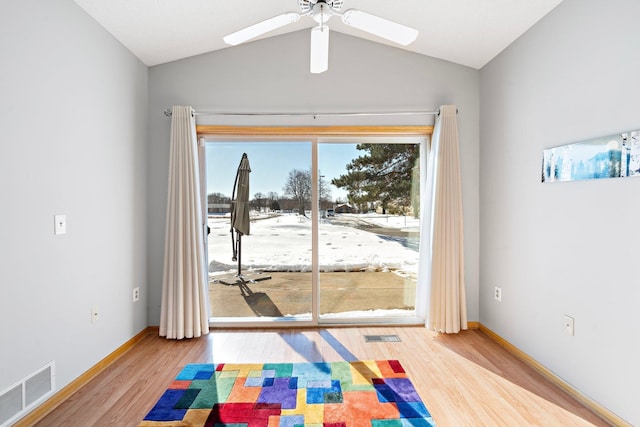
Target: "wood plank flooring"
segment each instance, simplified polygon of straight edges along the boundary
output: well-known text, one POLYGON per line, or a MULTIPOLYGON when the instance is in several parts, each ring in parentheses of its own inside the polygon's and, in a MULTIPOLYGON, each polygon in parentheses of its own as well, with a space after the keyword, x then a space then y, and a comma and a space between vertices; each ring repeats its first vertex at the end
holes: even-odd
POLYGON ((472 329, 453 336, 437 334, 420 327, 346 327, 326 329, 214 330, 209 335, 193 340, 170 341, 151 333, 84 387, 37 424, 41 427, 62 426, 137 426, 184 365, 189 363, 224 362, 248 363, 396 359, 401 362, 439 427, 488 426, 603 426, 607 424, 567 394, 510 354, 480 331, 472 329), (397 334, 403 342, 366 343, 364 335, 397 334))

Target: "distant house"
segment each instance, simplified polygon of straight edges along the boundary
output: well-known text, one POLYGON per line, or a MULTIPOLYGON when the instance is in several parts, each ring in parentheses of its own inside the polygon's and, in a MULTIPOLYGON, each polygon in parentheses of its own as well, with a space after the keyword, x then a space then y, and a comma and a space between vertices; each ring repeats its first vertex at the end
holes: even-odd
POLYGON ((208 206, 208 212, 209 214, 220 213, 227 213, 231 212, 231 204, 229 203, 209 203, 208 206))
POLYGON ((341 204, 334 207, 335 214, 336 213, 340 214, 345 213, 356 213, 357 210, 352 206, 349 204, 341 204))

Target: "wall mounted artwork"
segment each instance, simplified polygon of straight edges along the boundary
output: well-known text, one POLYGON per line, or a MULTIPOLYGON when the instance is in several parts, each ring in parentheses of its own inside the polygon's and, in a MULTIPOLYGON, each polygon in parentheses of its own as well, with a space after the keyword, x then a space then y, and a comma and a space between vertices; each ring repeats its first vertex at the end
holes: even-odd
POLYGON ((640 176, 640 130, 626 132, 556 147, 543 150, 542 182, 551 182, 623 177, 640 176))

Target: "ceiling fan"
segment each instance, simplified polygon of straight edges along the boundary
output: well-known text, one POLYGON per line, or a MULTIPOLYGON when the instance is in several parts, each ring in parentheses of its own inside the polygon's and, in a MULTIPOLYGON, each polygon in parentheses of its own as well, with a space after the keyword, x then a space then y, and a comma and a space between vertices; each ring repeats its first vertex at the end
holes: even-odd
POLYGON ((311 52, 310 69, 311 73, 321 73, 328 70, 329 30, 326 23, 332 16, 340 16, 343 23, 350 26, 396 43, 405 46, 411 43, 416 39, 418 31, 404 25, 355 9, 350 9, 341 14, 343 0, 298 0, 300 12, 288 12, 257 23, 223 37, 223 39, 227 44, 234 45, 240 44, 277 29, 298 21, 302 17, 311 17, 318 25, 311 29, 311 52))

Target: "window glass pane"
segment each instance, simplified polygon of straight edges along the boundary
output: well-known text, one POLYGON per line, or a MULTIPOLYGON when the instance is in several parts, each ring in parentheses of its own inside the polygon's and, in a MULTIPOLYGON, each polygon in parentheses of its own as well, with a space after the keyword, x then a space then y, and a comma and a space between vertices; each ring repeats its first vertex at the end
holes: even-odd
POLYGON ((415 317, 415 304, 419 251, 419 143, 399 143, 376 139, 365 144, 331 142, 318 144, 319 186, 319 223, 320 319, 344 318, 353 319, 388 317, 415 317))
POLYGON ((209 293, 212 318, 267 318, 310 319, 312 311, 311 302, 312 289, 311 188, 311 142, 209 142, 206 149, 207 163, 208 224, 211 231, 208 239, 209 293), (249 188, 249 234, 241 236, 235 259, 233 245, 237 243, 237 231, 231 236, 231 211, 238 193, 233 191, 237 173, 243 153, 246 153, 251 168, 249 188))

